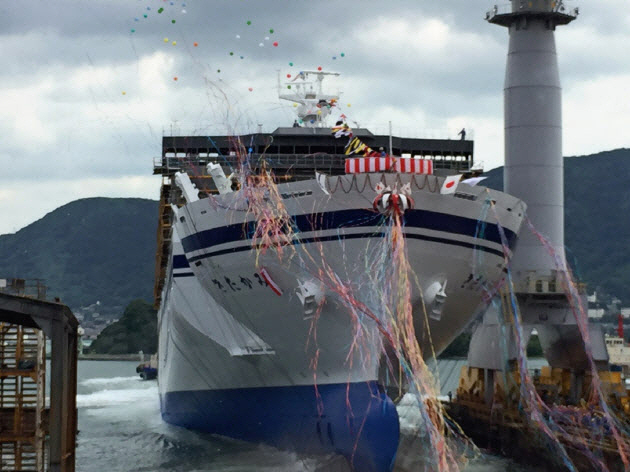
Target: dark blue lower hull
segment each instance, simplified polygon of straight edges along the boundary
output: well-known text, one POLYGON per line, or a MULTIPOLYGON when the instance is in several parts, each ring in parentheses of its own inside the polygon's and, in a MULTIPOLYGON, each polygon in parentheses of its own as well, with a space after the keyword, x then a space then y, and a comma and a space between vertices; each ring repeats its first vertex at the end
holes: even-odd
POLYGON ((399 424, 397 411, 393 403, 374 381, 348 384, 333 384, 314 386, 296 386, 217 390, 169 392, 161 396, 162 417, 167 423, 253 442, 261 442, 280 448, 309 453, 327 453, 334 452, 344 455, 358 472, 389 472, 393 467, 399 439, 399 424))

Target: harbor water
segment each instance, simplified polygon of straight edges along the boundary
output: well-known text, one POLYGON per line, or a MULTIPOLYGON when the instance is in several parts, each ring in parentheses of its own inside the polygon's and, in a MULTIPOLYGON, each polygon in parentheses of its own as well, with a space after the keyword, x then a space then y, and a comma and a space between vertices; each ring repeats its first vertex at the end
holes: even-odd
MULTIPOLYGON (((310 457, 275 449, 269 446, 245 443, 211 435, 197 433, 163 423, 160 414, 157 381, 141 381, 135 371, 138 361, 95 361, 81 360, 78 364, 78 386, 77 405, 79 412, 76 470, 80 472, 128 472, 135 471, 158 472, 190 471, 237 472, 345 472, 349 469, 336 457, 310 457)), ((471 461, 465 470, 469 472, 534 471, 503 458, 483 454, 471 461)), ((462 361, 448 361, 440 366, 442 387, 454 391, 462 361)))

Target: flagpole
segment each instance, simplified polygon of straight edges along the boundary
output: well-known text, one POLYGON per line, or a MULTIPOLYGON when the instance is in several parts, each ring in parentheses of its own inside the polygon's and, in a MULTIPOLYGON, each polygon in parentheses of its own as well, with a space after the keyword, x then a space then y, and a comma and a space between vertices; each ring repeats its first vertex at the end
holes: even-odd
POLYGON ((393 155, 392 136, 392 123, 390 119, 389 124, 389 154, 390 156, 393 155))

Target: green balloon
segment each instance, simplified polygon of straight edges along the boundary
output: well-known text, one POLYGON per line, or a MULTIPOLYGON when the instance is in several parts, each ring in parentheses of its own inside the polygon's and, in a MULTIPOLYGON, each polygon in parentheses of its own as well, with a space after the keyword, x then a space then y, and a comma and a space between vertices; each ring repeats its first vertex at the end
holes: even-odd
POLYGON ((251 21, 249 19, 247 22, 247 25, 251 25, 251 21))
POLYGON ((289 62, 289 65, 292 66, 294 65, 293 62, 289 62))
POLYGON ((274 29, 270 29, 269 31, 272 35, 274 33, 274 29))
POLYGON ((175 24, 176 22, 176 21, 174 18, 171 22, 173 23, 171 24, 175 24))

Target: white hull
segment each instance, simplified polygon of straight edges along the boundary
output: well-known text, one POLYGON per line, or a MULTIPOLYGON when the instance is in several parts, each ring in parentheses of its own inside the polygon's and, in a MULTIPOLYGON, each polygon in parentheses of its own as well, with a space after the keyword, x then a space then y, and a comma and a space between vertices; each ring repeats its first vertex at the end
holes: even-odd
MULTIPOLYGON (((255 223, 241 192, 191 202, 178 210, 175 231, 181 242, 176 243, 160 310, 159 383, 165 419, 169 420, 166 396, 178 397, 179 392, 241 391, 302 386, 329 386, 378 382, 380 360, 386 346, 377 325, 388 321, 379 309, 380 283, 367 272, 380 245, 384 244, 382 218, 370 209, 376 194, 372 185, 381 178, 393 187, 395 179, 404 184, 414 177, 407 174, 367 174, 327 178, 326 193, 316 180, 277 185, 296 232, 290 245, 283 246, 281 258, 273 247, 263 252, 252 248, 252 229, 255 223), (354 299, 363 306, 361 335, 355 347, 350 348, 357 335, 356 310, 352 314, 347 300, 354 299), (305 284, 314 295, 316 308, 302 301, 305 284), (351 298, 339 293, 339 286, 350 290, 351 298), (260 275, 263 267, 275 290, 260 275), (379 321, 371 319, 366 310, 379 321)), ((524 205, 513 197, 486 189, 461 185, 459 196, 439 194, 441 178, 417 176, 411 186, 415 209, 406 211, 404 231, 409 263, 424 293, 435 281, 446 282, 446 299, 438 320, 429 318, 430 333, 425 328, 425 317, 420 288, 414 287, 411 295, 416 333, 426 358, 444 349, 485 306, 484 290, 500 281, 505 264, 496 216, 513 243, 524 215, 524 205), (495 200, 495 208, 489 210, 487 199, 495 200)), ((188 420, 178 420, 174 415, 171 422, 197 428, 188 420)), ((245 433, 244 439, 257 439, 258 435, 245 433)), ((220 434, 232 434, 220 428, 220 434)), ((270 441, 283 446, 280 440, 270 441)))

